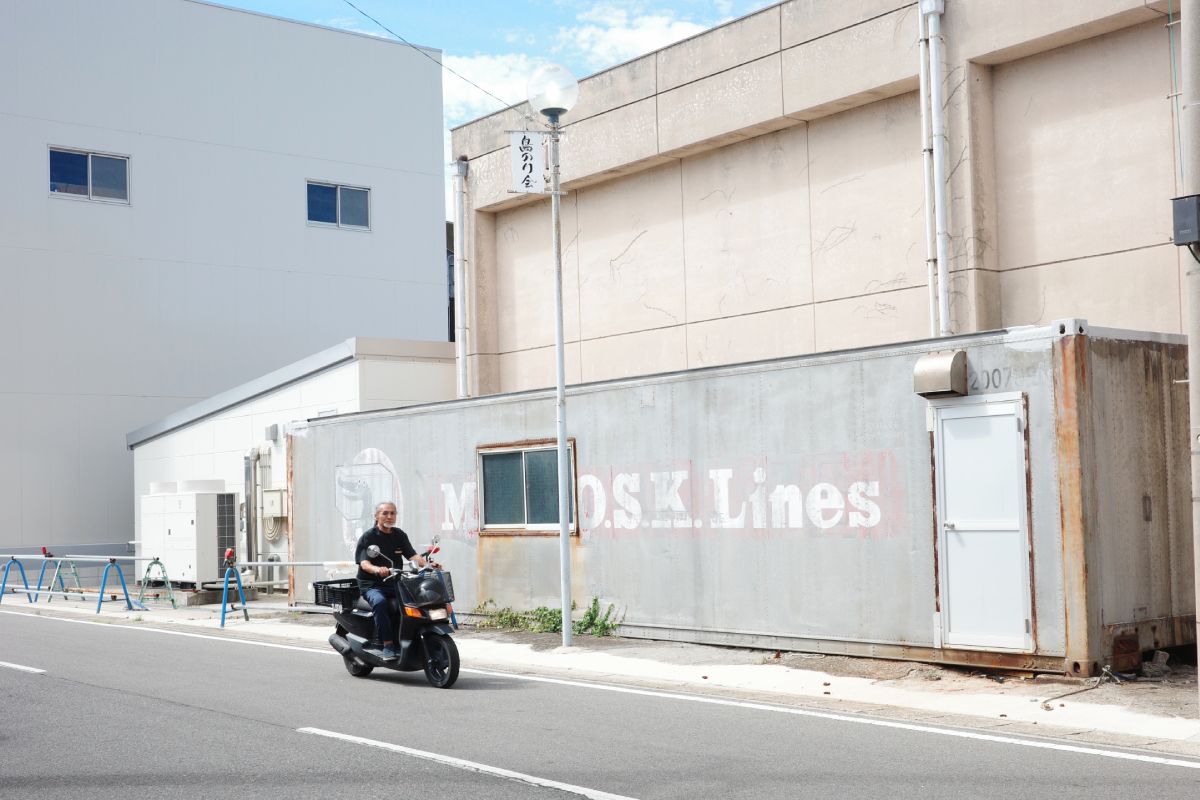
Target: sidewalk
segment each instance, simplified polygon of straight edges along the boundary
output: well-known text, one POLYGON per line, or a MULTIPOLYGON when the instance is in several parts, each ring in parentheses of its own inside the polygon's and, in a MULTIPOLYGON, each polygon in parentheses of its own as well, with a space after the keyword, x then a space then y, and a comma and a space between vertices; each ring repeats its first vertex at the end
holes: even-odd
MULTIPOLYGON (((955 727, 986 729, 989 733, 1045 736, 1080 743, 1096 743, 1200 757, 1200 718, 1195 667, 1177 664, 1163 680, 1113 684, 1049 676, 1025 679, 918 663, 751 650, 607 637, 576 636, 572 648, 561 648, 561 635, 462 629, 455 637, 465 670, 488 670, 712 696, 955 727)), ((110 603, 97 615, 94 604, 60 600, 31 606, 8 595, 0 610, 138 625, 326 649, 333 622, 329 615, 289 611, 280 596, 249 602, 250 621, 239 612, 227 612, 225 629, 220 628, 221 606, 151 607, 151 611, 127 611, 122 604, 110 603)))

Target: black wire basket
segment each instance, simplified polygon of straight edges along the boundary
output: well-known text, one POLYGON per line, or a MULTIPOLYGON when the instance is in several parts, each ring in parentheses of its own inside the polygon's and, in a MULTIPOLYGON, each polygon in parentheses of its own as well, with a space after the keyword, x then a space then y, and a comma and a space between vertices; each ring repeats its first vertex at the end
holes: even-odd
POLYGON ((314 598, 314 604, 338 608, 345 610, 351 609, 360 595, 357 578, 343 579, 313 582, 314 598))

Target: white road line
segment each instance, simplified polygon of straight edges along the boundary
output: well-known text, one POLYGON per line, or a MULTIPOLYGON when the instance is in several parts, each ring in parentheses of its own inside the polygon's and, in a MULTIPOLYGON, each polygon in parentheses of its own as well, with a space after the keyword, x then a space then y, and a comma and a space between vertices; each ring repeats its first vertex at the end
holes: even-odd
MULTIPOLYGON (((1194 761, 1065 744, 1035 739, 1027 739, 901 722, 863 716, 855 716, 697 695, 659 691, 498 671, 463 668, 460 673, 499 677, 644 696, 778 713, 925 733, 996 743, 1098 756, 1161 765, 1200 769, 1200 761, 1194 761)), ((0 610, 2 614, 155 633, 327 655, 338 655, 334 650, 280 644, 138 626, 104 623, 0 610)))
POLYGON ((37 674, 45 673, 45 670, 27 666, 5 662, 0 662, 0 667, 33 673, 39 673, 37 674))
POLYGON ((380 741, 309 727, 297 729, 301 733, 311 734, 363 745, 375 747, 475 772, 509 779, 529 784, 568 792, 595 800, 635 800, 628 797, 556 781, 453 757, 415 749, 380 741))
POLYGON ((298 651, 323 655, 338 655, 335 650, 329 649, 272 643, 221 636, 184 632, 150 627, 109 623, 33 614, 15 611, 0 611, 0 614, 47 620, 144 632, 150 632, 176 636, 279 649, 298 651))
POLYGON ((1200 769, 1200 762, 1064 744, 1034 739, 1025 739, 867 717, 852 716, 790 707, 634 688, 485 670, 462 669, 461 672, 579 687, 645 696, 765 711, 948 736, 997 743, 1091 755, 1163 765, 1200 769))

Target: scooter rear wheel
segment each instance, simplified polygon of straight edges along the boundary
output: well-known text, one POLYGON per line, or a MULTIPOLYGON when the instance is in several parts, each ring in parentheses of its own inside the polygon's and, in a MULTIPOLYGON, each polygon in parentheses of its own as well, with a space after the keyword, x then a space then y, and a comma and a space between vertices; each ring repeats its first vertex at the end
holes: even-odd
POLYGON ((369 676, 375 667, 364 663, 350 654, 343 657, 345 668, 352 676, 363 678, 369 676))
POLYGON ((429 683, 437 688, 448 688, 454 684, 458 677, 460 662, 457 647, 453 640, 448 636, 438 635, 428 635, 423 638, 427 658, 424 670, 429 683))

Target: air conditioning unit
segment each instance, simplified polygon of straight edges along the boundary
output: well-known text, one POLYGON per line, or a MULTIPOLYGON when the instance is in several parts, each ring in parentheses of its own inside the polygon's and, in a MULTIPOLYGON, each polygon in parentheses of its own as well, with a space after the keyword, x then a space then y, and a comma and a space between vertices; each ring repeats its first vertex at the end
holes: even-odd
MULTIPOLYGON (((141 497, 141 529, 138 546, 138 557, 157 558, 164 564, 168 578, 174 583, 195 585, 223 580, 225 549, 236 546, 237 524, 237 495, 233 493, 187 492, 172 494, 146 495, 141 497)), ((138 567, 144 571, 147 563, 142 561, 138 567)), ((151 577, 159 577, 156 569, 151 577)))

